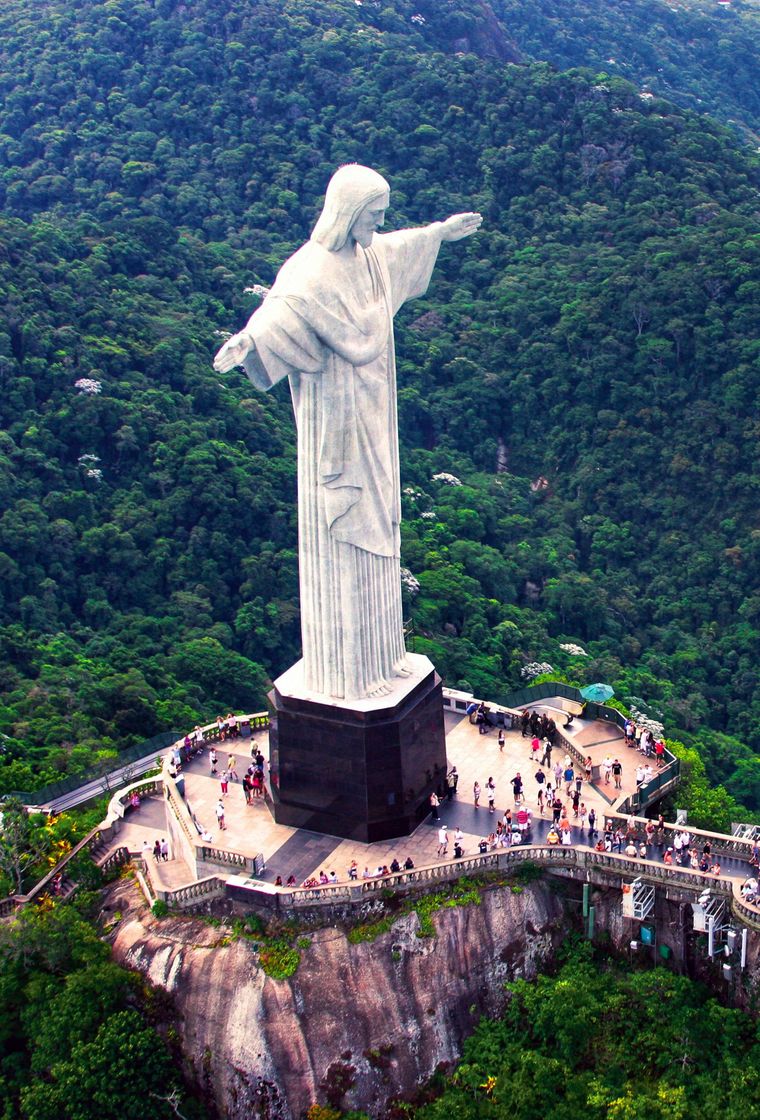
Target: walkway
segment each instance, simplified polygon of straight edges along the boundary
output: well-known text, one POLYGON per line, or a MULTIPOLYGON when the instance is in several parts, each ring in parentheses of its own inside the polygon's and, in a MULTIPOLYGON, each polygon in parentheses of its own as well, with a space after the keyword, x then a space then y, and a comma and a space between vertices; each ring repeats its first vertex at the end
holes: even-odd
MULTIPOLYGON (((231 782, 225 802, 225 831, 217 827, 215 809, 221 794, 219 778, 211 776, 208 750, 185 766, 186 801, 203 829, 212 835, 214 845, 249 855, 263 854, 266 862, 265 880, 294 875, 299 883, 325 869, 344 881, 352 861, 373 871, 397 858, 401 864, 410 855, 417 866, 437 862, 438 829, 428 817, 410 837, 368 845, 276 824, 263 798, 247 807, 240 782, 231 782)), ((524 779, 527 804, 535 811, 537 786, 534 775, 539 766, 531 754, 530 741, 517 731, 506 731, 504 752, 499 752, 496 729, 483 736, 468 719, 446 712, 448 765, 456 767, 460 777, 457 799, 442 806, 441 818, 452 830, 459 825, 464 834, 463 848, 467 854, 477 853, 479 839, 494 830, 496 821, 506 807, 515 807, 510 781, 518 771, 524 779), (472 803, 472 788, 476 779, 483 789, 490 775, 496 785, 496 813, 489 815, 485 791, 481 797, 481 808, 476 811, 472 803)), ((635 768, 641 757, 626 747, 618 727, 599 721, 591 723, 577 720, 566 736, 598 763, 608 752, 623 764, 622 797, 635 789, 635 768)), ((251 739, 239 739, 216 745, 219 773, 225 768, 230 752, 235 756, 238 775, 242 777, 255 746, 268 758, 268 737, 266 731, 257 731, 251 739)), ((166 833, 160 821, 143 817, 143 808, 127 815, 118 842, 139 851, 146 836, 151 844, 166 833)), ((613 799, 614 787, 583 784, 582 797, 588 809, 594 808, 600 824, 613 799)), ((535 706, 557 716, 557 708, 543 703, 535 706)), ((563 761, 564 751, 555 748, 552 763, 563 761)))

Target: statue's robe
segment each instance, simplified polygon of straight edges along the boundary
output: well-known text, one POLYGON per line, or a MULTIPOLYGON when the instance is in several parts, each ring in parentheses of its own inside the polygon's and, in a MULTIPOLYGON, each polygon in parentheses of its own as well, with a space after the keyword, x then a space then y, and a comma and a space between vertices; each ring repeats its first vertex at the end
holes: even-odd
POLYGON ((249 376, 257 388, 266 389, 289 376, 298 432, 298 494, 300 591, 305 688, 315 692, 344 699, 367 697, 389 682, 405 658, 400 589, 400 487, 393 315, 406 300, 425 293, 438 254, 441 226, 375 235, 368 250, 356 245, 352 257, 330 251, 310 240, 283 265, 268 296, 246 326, 258 352, 244 363, 249 376))

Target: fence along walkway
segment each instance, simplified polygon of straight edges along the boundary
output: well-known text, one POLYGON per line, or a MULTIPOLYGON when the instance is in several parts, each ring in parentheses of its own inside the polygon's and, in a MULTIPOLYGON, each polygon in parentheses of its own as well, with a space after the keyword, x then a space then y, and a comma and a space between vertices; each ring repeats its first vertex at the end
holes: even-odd
MULTIPOLYGON (((614 853, 598 852, 591 848, 536 845, 525 845, 505 850, 349 883, 306 888, 278 888, 268 884, 236 879, 233 886, 249 895, 252 902, 259 900, 270 909, 275 909, 284 916, 311 907, 327 907, 361 903, 388 892, 399 893, 412 888, 425 888, 437 883, 452 882, 465 876, 497 871, 507 872, 532 863, 551 871, 565 868, 583 870, 598 869, 626 881, 640 878, 656 884, 669 884, 699 895, 706 889, 725 896, 735 917, 760 933, 760 909, 745 902, 739 894, 739 884, 732 878, 720 878, 688 868, 666 865, 614 853)), ((170 892, 166 892, 166 901, 171 904, 170 892)))

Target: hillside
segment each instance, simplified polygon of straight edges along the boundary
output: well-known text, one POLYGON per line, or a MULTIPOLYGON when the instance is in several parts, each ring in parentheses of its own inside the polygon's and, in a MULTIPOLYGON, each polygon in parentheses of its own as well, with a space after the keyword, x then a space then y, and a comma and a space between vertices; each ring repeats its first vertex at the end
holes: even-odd
POLYGON ((517 0, 493 0, 493 6, 525 58, 547 61, 561 69, 584 65, 634 82, 642 89, 667 98, 685 107, 707 113, 731 125, 754 148, 760 143, 760 10, 753 0, 637 0, 619 0, 614 5, 600 0, 541 0, 529 5, 517 0))
POLYGON ((293 425, 287 392, 259 395, 238 371, 220 380, 209 364, 222 332, 239 327, 257 300, 246 288, 270 284, 280 263, 308 234, 331 170, 352 158, 376 166, 393 184, 389 226, 428 221, 464 207, 483 210, 485 231, 465 247, 445 253, 430 292, 399 315, 398 340, 405 517, 402 559, 420 585, 407 604, 415 649, 430 653, 447 680, 495 698, 523 682, 525 663, 547 661, 576 680, 608 679, 624 701, 641 697, 678 734, 700 746, 712 781, 724 780, 751 810, 760 807, 757 579, 757 419, 760 258, 757 161, 722 126, 639 91, 619 78, 525 64, 486 8, 462 2, 380 5, 333 0, 309 3, 46 2, 30 17, 20 0, 9 0, 2 12, 0 155, 2 330, 3 515, 0 519, 0 591, 3 597, 0 789, 26 788, 165 727, 183 728, 224 708, 263 706, 266 683, 298 654, 293 425), (582 642, 588 657, 560 648, 582 642))

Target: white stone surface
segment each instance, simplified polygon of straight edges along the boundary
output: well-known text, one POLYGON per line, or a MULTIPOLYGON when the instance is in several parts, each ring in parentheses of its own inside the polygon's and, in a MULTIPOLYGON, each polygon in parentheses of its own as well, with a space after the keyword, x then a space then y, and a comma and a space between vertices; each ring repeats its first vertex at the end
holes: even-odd
POLYGON ((405 301, 426 292, 441 242, 459 240, 480 228, 480 214, 461 214, 419 229, 379 234, 390 198, 387 181, 369 168, 351 164, 337 171, 328 185, 323 211, 310 240, 283 265, 270 292, 242 331, 227 341, 216 356, 215 368, 221 372, 241 363, 254 385, 265 391, 288 376, 298 428, 299 518, 299 563, 304 682, 310 694, 348 700, 391 695, 398 680, 413 672, 405 651, 402 623, 400 576, 400 488, 393 316, 405 301))
POLYGON ((303 659, 297 662, 274 682, 279 693, 284 697, 315 702, 324 705, 360 712, 371 712, 380 711, 398 705, 434 668, 432 662, 424 655, 407 653, 406 658, 411 674, 404 678, 395 678, 391 691, 377 696, 356 698, 348 702, 344 699, 324 695, 308 688, 303 659))

